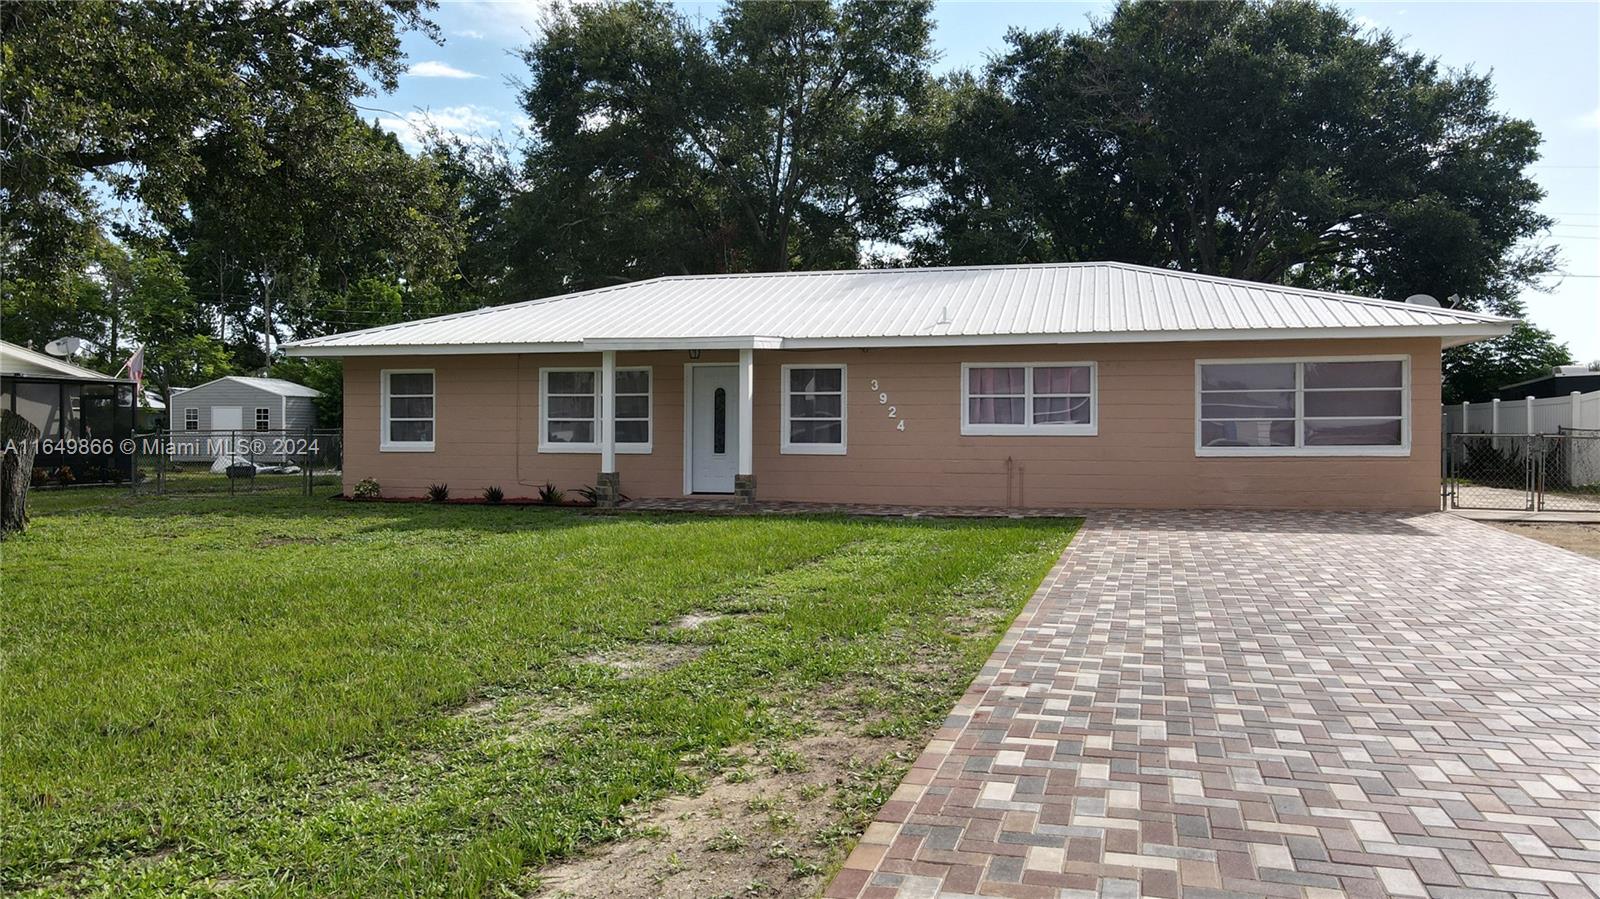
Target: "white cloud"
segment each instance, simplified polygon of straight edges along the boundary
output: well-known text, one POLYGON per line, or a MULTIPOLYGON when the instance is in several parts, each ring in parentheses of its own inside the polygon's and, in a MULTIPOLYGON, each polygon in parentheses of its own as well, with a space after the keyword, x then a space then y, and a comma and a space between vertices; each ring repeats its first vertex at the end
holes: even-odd
POLYGON ((409 67, 406 74, 414 77, 460 79, 476 79, 484 76, 457 68, 441 61, 428 60, 416 63, 409 67))
POLYGON ((1600 105, 1591 111, 1574 117, 1573 121, 1576 126, 1581 129, 1592 130, 1600 130, 1600 105))
POLYGON ((469 39, 480 40, 486 37, 482 32, 474 29, 460 29, 453 32, 455 36, 469 39))
POLYGON ((498 110, 473 104, 467 104, 431 110, 416 110, 400 116, 379 117, 378 125, 395 134, 407 148, 414 151, 421 148, 423 137, 431 131, 437 130, 468 141, 485 141, 502 129, 503 123, 498 110))
POLYGON ((1360 31, 1380 31, 1384 30, 1380 23, 1370 17, 1363 15, 1358 15, 1351 19, 1360 31))

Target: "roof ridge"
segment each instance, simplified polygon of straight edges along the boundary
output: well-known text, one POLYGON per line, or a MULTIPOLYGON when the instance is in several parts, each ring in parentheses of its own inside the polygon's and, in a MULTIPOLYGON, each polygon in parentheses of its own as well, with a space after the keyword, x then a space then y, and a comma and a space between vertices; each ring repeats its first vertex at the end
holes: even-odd
POLYGON ((1423 307, 1400 300, 1391 300, 1278 283, 1202 273, 1114 260, 980 264, 790 271, 704 273, 662 276, 617 286, 625 287, 657 280, 694 280, 875 274, 884 273, 976 271, 1110 267, 1184 278, 1209 283, 1237 284, 1341 301, 1375 305, 1381 308, 1400 308, 1412 310, 1433 308, 1442 313, 1475 317, 1483 321, 1503 321, 1504 317, 1468 310, 1444 307, 1423 307))

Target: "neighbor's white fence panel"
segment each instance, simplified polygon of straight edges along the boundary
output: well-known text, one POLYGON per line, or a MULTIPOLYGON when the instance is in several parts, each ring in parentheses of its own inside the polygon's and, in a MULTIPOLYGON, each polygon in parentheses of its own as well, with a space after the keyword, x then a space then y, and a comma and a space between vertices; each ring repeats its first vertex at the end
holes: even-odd
POLYGON ((1563 428, 1600 428, 1600 390, 1574 397, 1570 395, 1529 400, 1513 400, 1458 404, 1443 407, 1445 425, 1448 433, 1524 434, 1554 434, 1563 428))
MULTIPOLYGON (((1504 435, 1559 434, 1564 429, 1583 429, 1600 430, 1600 390, 1591 393, 1547 398, 1467 403, 1443 407, 1443 420, 1447 433, 1494 434, 1504 435)), ((1581 439, 1569 442, 1561 457, 1567 467, 1567 483, 1574 485, 1600 484, 1600 454, 1595 451, 1593 440, 1581 439)), ((1514 458, 1520 457, 1525 450, 1525 442, 1508 438, 1504 441, 1492 441, 1498 449, 1514 458)))

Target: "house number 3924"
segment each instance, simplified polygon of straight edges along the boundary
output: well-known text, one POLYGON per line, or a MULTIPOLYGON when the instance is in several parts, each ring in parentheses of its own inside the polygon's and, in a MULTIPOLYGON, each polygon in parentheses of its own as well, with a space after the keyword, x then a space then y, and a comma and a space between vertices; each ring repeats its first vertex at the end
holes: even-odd
POLYGON ((880 383, 876 378, 869 381, 870 390, 877 394, 877 399, 880 405, 886 406, 888 419, 895 420, 895 430, 906 431, 906 421, 898 416, 896 406, 891 404, 888 393, 880 390, 880 383))

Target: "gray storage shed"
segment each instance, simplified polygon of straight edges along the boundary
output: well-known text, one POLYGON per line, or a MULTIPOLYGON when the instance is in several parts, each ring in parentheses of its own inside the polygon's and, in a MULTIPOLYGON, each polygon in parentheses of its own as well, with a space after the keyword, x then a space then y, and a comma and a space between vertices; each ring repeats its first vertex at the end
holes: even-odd
MULTIPOLYGON (((281 379, 238 376, 226 376, 182 391, 174 390, 169 403, 169 427, 181 445, 184 432, 192 432, 209 437, 217 432, 288 432, 294 435, 303 434, 315 426, 315 409, 312 401, 322 393, 310 387, 281 379)), ((175 454, 178 459, 210 459, 215 453, 205 448, 202 440, 194 451, 175 454)))

